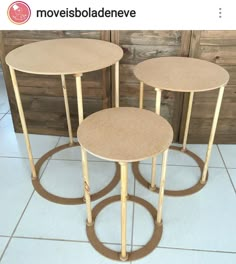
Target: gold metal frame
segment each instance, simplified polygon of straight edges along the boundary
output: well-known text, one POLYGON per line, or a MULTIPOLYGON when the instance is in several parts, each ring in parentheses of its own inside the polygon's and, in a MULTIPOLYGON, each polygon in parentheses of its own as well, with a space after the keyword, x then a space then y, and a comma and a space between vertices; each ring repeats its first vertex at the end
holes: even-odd
MULTIPOLYGON (((18 109, 26 144, 27 150, 32 176, 32 183, 35 189, 41 196, 50 201, 61 204, 80 204, 85 203, 84 197, 78 198, 66 198, 55 195, 50 193, 41 185, 39 175, 40 169, 44 162, 54 154, 58 152, 67 148, 79 146, 79 144, 73 141, 73 137, 72 130, 68 97, 66 84, 65 75, 61 75, 62 88, 63 92, 65 107, 68 129, 69 139, 69 143, 55 148, 46 153, 40 158, 36 164, 34 164, 34 161, 27 127, 23 108, 18 85, 16 76, 15 69, 9 66, 14 91, 18 109)), ((79 125, 83 120, 83 106, 82 87, 81 78, 82 74, 78 74, 75 76, 76 84, 78 111, 79 125)), ((98 192, 91 195, 91 199, 95 200, 102 197, 113 189, 119 181, 119 175, 120 171, 119 166, 116 166, 116 172, 111 182, 104 188, 98 192)), ((115 76, 117 77, 119 73, 119 62, 117 62, 115 66, 115 76)), ((118 83, 117 81, 116 85, 117 87, 118 83)), ((82 162, 83 164, 83 157, 82 162)))
MULTIPOLYGON (((201 170, 201 177, 198 183, 190 188, 183 190, 178 191, 170 190, 165 190, 165 195, 176 196, 180 196, 189 195, 199 191, 204 187, 207 181, 208 177, 208 167, 215 135, 217 125, 225 86, 220 87, 217 100, 211 129, 207 151, 205 159, 205 164, 196 154, 186 149, 190 122, 193 102, 194 92, 190 92, 187 115, 186 120, 185 126, 184 137, 183 141, 182 148, 174 147, 173 145, 170 149, 181 151, 186 154, 193 158, 197 163, 201 170)), ((159 188, 156 185, 156 157, 153 157, 152 162, 152 166, 151 183, 148 183, 141 174, 138 167, 138 163, 133 163, 133 172, 138 181, 144 186, 152 191, 156 191, 159 192, 159 188)), ((156 107, 155 109, 156 113, 160 115, 161 99, 161 91, 159 88, 155 88, 156 94, 156 107)), ((144 83, 140 81, 140 91, 139 104, 139 108, 143 108, 144 90, 144 83)))
POLYGON ((82 148, 83 156, 83 172, 85 184, 85 194, 87 209, 87 233, 89 240, 95 249, 103 255, 109 258, 114 260, 129 261, 135 260, 141 258, 145 256, 155 249, 159 242, 160 241, 163 229, 162 222, 162 211, 164 195, 164 187, 165 183, 168 149, 164 151, 163 155, 162 170, 160 185, 160 191, 158 203, 158 211, 149 203, 141 198, 135 197, 137 196, 128 195, 127 189, 128 189, 128 162, 120 162, 121 191, 121 195, 113 196, 106 199, 101 202, 91 211, 91 202, 89 188, 89 183, 87 166, 87 162, 86 151, 82 148), (154 232, 149 242, 145 246, 138 250, 133 252, 127 252, 126 249, 127 245, 126 240, 127 210, 127 201, 132 201, 138 203, 143 206, 149 211, 153 218, 154 224, 155 225, 154 232), (99 240, 96 235, 95 228, 95 221, 97 216, 102 209, 106 206, 115 201, 121 201, 121 252, 117 252, 110 249, 104 246, 99 240))

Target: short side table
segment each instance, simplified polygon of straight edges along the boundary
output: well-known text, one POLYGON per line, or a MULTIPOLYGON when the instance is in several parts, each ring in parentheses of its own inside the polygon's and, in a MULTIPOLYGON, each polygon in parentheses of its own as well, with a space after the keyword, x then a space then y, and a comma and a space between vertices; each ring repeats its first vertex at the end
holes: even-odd
MULTIPOLYGON (((123 55, 122 49, 118 46, 112 43, 104 41, 92 39, 87 39, 71 38, 69 39, 58 39, 42 41, 29 44, 17 48, 9 53, 6 57, 6 62, 9 66, 19 113, 28 153, 32 175, 32 182, 35 189, 40 195, 49 200, 57 203, 66 204, 77 204, 84 203, 84 198, 64 198, 50 193, 41 185, 39 177, 39 172, 42 165, 50 156, 66 148, 78 146, 79 144, 73 141, 72 131, 65 75, 74 74, 76 82, 79 125, 83 120, 83 103, 81 78, 83 73, 99 70, 115 64, 115 84, 116 98, 118 98, 119 90, 119 61, 123 55), (65 106, 68 129, 69 137, 69 143, 55 148, 43 155, 36 164, 34 164, 32 152, 23 108, 15 72, 16 70, 22 72, 43 75, 60 75, 61 77, 65 106)), ((113 180, 102 190, 92 195, 92 199, 98 199, 111 190, 119 182, 119 170, 117 170, 113 180)), ((119 103, 116 99, 116 106, 119 107, 119 103)))
POLYGON ((87 208, 87 233, 89 240, 95 249, 106 257, 116 260, 129 261, 143 257, 155 249, 161 238, 162 232, 162 210, 164 194, 164 190, 168 149, 173 139, 173 131, 169 123, 163 118, 150 111, 142 109, 130 107, 121 107, 102 110, 93 114, 84 120, 78 129, 78 139, 81 145, 83 168, 83 172, 85 184, 85 196, 87 208), (149 157, 153 157, 163 152, 162 174, 160 184, 160 192, 157 212, 152 205, 143 199, 128 194, 127 190, 128 180, 128 163, 143 160, 149 157), (88 152, 102 159, 119 162, 121 173, 121 195, 113 196, 106 199, 101 202, 91 211, 90 194, 87 159, 87 152, 88 152), (138 203, 146 208, 153 217, 154 225, 154 232, 149 242, 142 248, 132 252, 127 253, 126 248, 126 222, 127 200, 138 203), (114 251, 104 246, 99 240, 96 234, 94 221, 99 213, 103 208, 111 203, 121 200, 121 252, 114 251))
MULTIPOLYGON (((192 194, 200 190, 206 183, 208 175, 208 166, 215 134, 225 86, 228 82, 229 78, 228 72, 223 68, 213 63, 199 59, 182 57, 163 57, 161 58, 154 58, 140 63, 135 67, 134 72, 135 76, 140 80, 140 108, 143 108, 143 101, 144 83, 155 88, 156 94, 156 113, 160 115, 161 96, 162 90, 178 92, 189 92, 190 94, 185 129, 183 143, 182 147, 178 147, 172 146, 170 149, 183 152, 193 158, 199 166, 201 170, 201 176, 196 185, 184 190, 165 190, 165 194, 175 196, 180 196, 192 194), (218 97, 215 110, 205 161, 204 163, 197 155, 186 148, 193 101, 194 93, 208 91, 215 89, 219 89, 218 97)), ((153 191, 159 191, 159 189, 156 185, 156 157, 154 157, 152 161, 152 168, 151 183, 148 182, 141 174, 139 170, 139 164, 134 162, 133 166, 134 174, 141 184, 153 191)))

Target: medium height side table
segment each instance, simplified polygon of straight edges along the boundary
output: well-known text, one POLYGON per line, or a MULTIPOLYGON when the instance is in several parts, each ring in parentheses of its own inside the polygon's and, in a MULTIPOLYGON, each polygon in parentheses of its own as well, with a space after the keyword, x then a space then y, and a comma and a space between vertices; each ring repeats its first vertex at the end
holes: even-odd
MULTIPOLYGON (((206 184, 208 173, 208 166, 210 158, 217 124, 219 115, 225 86, 228 82, 229 78, 228 72, 223 68, 213 63, 199 59, 182 57, 164 57, 160 58, 154 58, 140 63, 135 67, 134 72, 135 76, 140 80, 140 96, 139 102, 142 109, 143 103, 144 84, 154 87, 156 92, 156 113, 160 115, 161 97, 162 90, 177 92, 189 92, 190 94, 182 148, 180 147, 172 146, 170 149, 183 152, 193 158, 199 166, 201 170, 201 176, 196 185, 184 190, 165 190, 165 194, 175 196, 189 195, 198 191, 206 184), (210 91, 215 89, 219 89, 218 97, 212 124, 205 162, 202 161, 197 155, 186 148, 194 94, 196 92, 210 91)), ((152 168, 151 183, 148 182, 141 174, 139 170, 139 164, 134 162, 133 166, 134 174, 141 184, 153 191, 159 191, 159 189, 156 185, 156 156, 152 160, 152 168)))
MULTIPOLYGON (((78 146, 79 144, 73 141, 72 129, 70 115, 65 75, 71 74, 75 75, 77 96, 78 112, 79 125, 84 119, 83 110, 83 103, 81 78, 83 73, 99 70, 115 64, 115 88, 116 98, 118 98, 119 90, 119 61, 123 55, 122 49, 118 46, 112 43, 104 41, 92 39, 87 39, 71 38, 69 39, 56 39, 37 42, 25 45, 10 52, 6 57, 6 62, 9 66, 18 109, 26 144, 32 175, 32 182, 35 189, 40 195, 49 200, 57 203, 66 204, 77 204, 84 203, 83 197, 79 198, 66 198, 58 196, 48 192, 40 183, 39 174, 40 169, 45 160, 57 152, 70 147, 78 146), (61 76, 62 87, 63 91, 69 137, 69 143, 55 148, 42 156, 35 165, 34 162, 26 122, 20 94, 15 71, 43 75, 57 75, 61 76)), ((92 199, 98 199, 113 188, 119 182, 119 170, 117 165, 117 171, 112 181, 102 190, 92 195, 92 199)), ((120 106, 117 100, 116 103, 116 107, 120 106)))
POLYGON ((91 115, 82 122, 78 129, 78 139, 81 145, 83 168, 83 172, 85 184, 85 196, 87 208, 87 233, 89 240, 95 249, 102 254, 107 257, 115 260, 130 261, 143 257, 155 249, 161 238, 163 228, 162 223, 162 210, 164 194, 164 190, 168 149, 173 139, 173 130, 169 123, 163 118, 150 111, 142 109, 130 107, 121 107, 102 110, 91 115), (143 199, 128 194, 127 190, 128 182, 128 163, 143 160, 149 157, 155 156, 160 153, 163 153, 162 173, 160 184, 160 192, 157 211, 152 205, 143 199), (88 169, 87 160, 87 152, 106 160, 119 162, 121 170, 121 195, 113 196, 106 199, 101 202, 91 211, 90 194, 88 169), (135 251, 127 253, 126 248, 126 222, 127 200, 135 202, 143 206, 148 210, 152 217, 154 222, 154 231, 151 239, 145 246, 135 251), (114 251, 104 246, 97 237, 95 230, 95 225, 96 217, 103 208, 110 204, 120 200, 121 204, 121 252, 114 251))

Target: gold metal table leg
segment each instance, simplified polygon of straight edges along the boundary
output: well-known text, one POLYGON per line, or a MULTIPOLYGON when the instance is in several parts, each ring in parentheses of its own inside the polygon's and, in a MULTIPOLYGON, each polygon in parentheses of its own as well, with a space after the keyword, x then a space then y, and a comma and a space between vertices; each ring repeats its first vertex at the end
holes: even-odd
POLYGON ((165 180, 166 176, 166 169, 167 163, 168 149, 164 151, 163 155, 162 166, 162 170, 160 183, 159 196, 158 206, 157 217, 157 224, 162 224, 162 211, 164 195, 165 180))
POLYGON ((156 94, 155 110, 155 112, 159 115, 160 115, 161 101, 162 90, 161 90, 157 88, 155 88, 156 94))
POLYGON ((119 61, 115 63, 115 107, 119 107, 119 61))
MULTIPOLYGON (((156 161, 157 157, 156 156, 152 158, 152 168, 151 183, 150 190, 155 191, 156 189, 156 161)), ((160 89, 156 88, 155 87, 156 95, 155 110, 158 115, 160 115, 161 100, 161 96, 162 92, 160 89)))
POLYGON ((18 109, 21 122, 24 135, 27 149, 30 165, 31 170, 32 174, 32 178, 35 179, 38 177, 35 167, 33 158, 31 146, 30 142, 27 128, 26 124, 25 117, 22 105, 21 97, 20 96, 19 89, 16 77, 15 71, 11 66, 10 68, 10 72, 12 80, 13 86, 14 91, 16 99, 18 109))
POLYGON ((77 96, 78 112, 78 118, 79 124, 81 124, 84 118, 83 109, 83 102, 82 89, 82 85, 81 80, 82 74, 77 74, 75 78, 76 78, 76 86, 77 96))
POLYGON ((153 157, 152 158, 152 165, 151 184, 149 187, 149 188, 151 191, 155 191, 156 189, 156 163, 157 157, 155 156, 153 157))
POLYGON ((184 137, 183 142, 182 151, 186 151, 187 138, 188 136, 190 121, 191 115, 193 102, 194 92, 190 92, 190 94, 188 106, 186 121, 185 126, 184 137))
POLYGON ((126 261, 128 259, 128 255, 126 249, 126 233, 127 215, 127 186, 128 168, 128 164, 126 163, 120 163, 121 171, 121 253, 120 258, 122 261, 126 261))
POLYGON ((140 89, 139 104, 139 108, 142 109, 143 107, 144 92, 144 83, 142 82, 140 82, 140 89))
POLYGON ((89 226, 93 225, 92 213, 91 209, 91 205, 90 188, 88 172, 88 171, 87 152, 85 150, 81 145, 82 163, 82 167, 84 182, 84 187, 85 199, 87 211, 87 225, 89 226))
MULTIPOLYGON (((87 180, 86 182, 85 177, 88 177, 88 172, 87 157, 87 153, 83 149, 81 145, 82 164, 82 168, 84 179, 84 195, 83 200, 85 200, 87 208, 87 217, 88 215, 87 224, 88 224, 92 224, 91 209, 90 201, 91 199, 89 191, 87 193, 86 190, 86 186, 87 180), (91 217, 90 222, 90 223, 89 222, 89 217, 91 217), (89 199, 89 203, 88 200, 88 198, 89 199), (87 194, 87 198, 86 196, 87 194), (90 206, 90 210, 89 208, 90 206)), ((78 121, 79 125, 81 124, 84 118, 83 109, 83 101, 82 84, 81 80, 82 74, 78 74, 75 76, 76 80, 76 88, 77 98, 78 116, 78 121)), ((88 187, 89 189, 89 184, 88 187)))
POLYGON ((66 84, 65 75, 61 75, 61 79, 62 83, 63 93, 65 106, 66 114, 68 129, 70 144, 71 145, 73 145, 74 141, 73 143, 73 136, 71 122, 70 116, 70 112, 68 100, 68 97, 66 84))
POLYGON ((218 97, 217 101, 214 115, 213 120, 210 136, 209 140, 208 147, 206 155, 204 167, 201 179, 201 183, 204 184, 205 184, 207 176, 208 167, 211 154, 213 144, 216 130, 217 125, 222 101, 225 87, 221 86, 219 90, 218 97))

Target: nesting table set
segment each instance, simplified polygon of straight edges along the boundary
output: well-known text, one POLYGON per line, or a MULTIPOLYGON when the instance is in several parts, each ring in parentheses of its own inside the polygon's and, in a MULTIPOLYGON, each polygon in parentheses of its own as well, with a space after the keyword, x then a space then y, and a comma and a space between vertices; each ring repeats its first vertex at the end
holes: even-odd
POLYGON ((28 152, 32 175, 32 182, 36 191, 45 198, 53 202, 64 204, 77 204, 86 203, 87 213, 87 233, 89 240, 95 249, 105 256, 115 260, 129 261, 138 259, 150 253, 158 244, 161 238, 163 229, 162 212, 164 193, 168 195, 179 196, 191 194, 200 190, 206 183, 208 175, 208 165, 225 86, 229 79, 228 73, 221 67, 212 63, 192 58, 172 57, 151 59, 138 64, 133 72, 140 81, 140 103, 139 108, 129 107, 119 107, 119 61, 123 55, 123 51, 119 46, 105 41, 89 39, 56 39, 33 43, 18 48, 10 52, 6 57, 6 61, 9 66, 18 109, 28 152), (34 164, 32 152, 15 71, 37 74, 54 75, 60 75, 62 83, 69 137, 69 143, 55 148, 44 155, 34 164), (45 160, 57 152, 67 148, 80 146, 81 144, 82 167, 84 182, 84 197, 74 198, 64 198, 48 192, 40 183, 39 174, 40 169, 45 160), (201 160, 198 156, 186 148, 189 127, 194 93, 206 91, 215 89, 220 89, 217 101, 205 162, 201 160), (84 119, 83 112, 83 102, 81 78, 83 73, 101 69, 115 64, 115 107, 99 111, 84 119), (165 184, 167 157, 169 148, 176 151, 181 151, 195 159, 201 170, 201 176, 199 182, 194 186, 185 190, 164 190, 165 184), (173 139, 173 131, 170 125, 160 114, 161 94, 162 90, 181 92, 190 92, 184 139, 182 148, 170 146, 173 139), (131 201, 144 206, 152 216, 154 224, 154 231, 152 237, 146 245, 136 251, 128 252, 126 242, 127 201, 131 201), (121 248, 120 252, 113 251, 102 244, 96 234, 95 226, 96 216, 108 205, 118 200, 121 204, 121 248), (116 172, 110 183, 97 193, 91 195, 88 169, 87 152, 104 160, 116 162, 116 172), (152 191, 159 192, 157 209, 143 199, 129 194, 127 190, 128 182, 128 163, 132 163, 133 173, 137 180, 152 191), (75 74, 77 96, 79 127, 77 133, 79 143, 74 141, 72 131, 65 75, 75 74), (144 84, 154 87, 156 91, 156 113, 143 109, 144 84), (152 170, 150 182, 146 181, 139 170, 139 161, 152 157, 152 170), (91 201, 102 197, 114 188, 121 178, 121 194, 107 198, 100 202, 92 209, 91 201), (161 177, 159 187, 156 186, 156 156, 163 153, 161 177))

